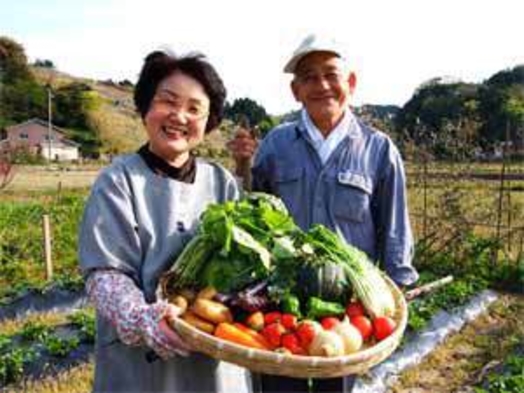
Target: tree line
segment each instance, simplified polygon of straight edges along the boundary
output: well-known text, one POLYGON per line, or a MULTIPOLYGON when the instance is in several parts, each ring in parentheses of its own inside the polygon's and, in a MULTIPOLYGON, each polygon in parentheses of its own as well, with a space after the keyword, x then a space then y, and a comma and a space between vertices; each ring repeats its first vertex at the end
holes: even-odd
POLYGON ((458 81, 447 81, 441 78, 435 78, 421 85, 410 99, 398 112, 394 121, 394 130, 401 138, 413 140, 416 145, 424 144, 438 158, 446 158, 460 156, 467 158, 476 149, 488 150, 503 142, 511 146, 515 152, 524 149, 524 65, 519 65, 511 69, 499 71, 482 83, 477 84, 458 81))

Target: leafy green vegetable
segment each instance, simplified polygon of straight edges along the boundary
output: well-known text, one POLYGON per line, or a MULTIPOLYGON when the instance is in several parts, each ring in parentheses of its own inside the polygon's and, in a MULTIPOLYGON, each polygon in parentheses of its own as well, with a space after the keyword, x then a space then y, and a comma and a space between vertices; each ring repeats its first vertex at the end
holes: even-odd
POLYGON ((348 245, 333 232, 320 225, 313 226, 308 232, 301 231, 296 225, 279 198, 261 193, 251 193, 244 199, 209 206, 204 213, 197 233, 177 259, 171 270, 161 281, 165 294, 173 294, 179 289, 210 285, 225 293, 233 293, 257 281, 268 279, 268 296, 277 303, 294 294, 304 303, 312 294, 327 300, 346 299, 352 287, 372 316, 390 315, 395 305, 390 291, 377 268, 371 264, 364 253, 348 245))
POLYGON ((273 238, 273 247, 271 251, 274 258, 278 259, 295 258, 299 255, 293 243, 293 239, 288 236, 284 236, 280 237, 273 238))
POLYGON ((201 280, 201 287, 211 286, 215 288, 220 292, 225 293, 230 293, 244 287, 254 281, 260 276, 264 276, 263 272, 257 271, 257 263, 246 263, 246 260, 235 257, 229 258, 218 255, 208 261, 202 273, 201 280))
POLYGON ((315 253, 321 257, 324 256, 342 266, 351 284, 356 296, 362 303, 369 314, 373 317, 394 315, 395 309, 395 301, 391 292, 379 269, 373 265, 364 252, 344 242, 338 235, 321 225, 314 225, 306 234, 306 238, 310 244, 314 247, 315 253))
POLYGON ((186 246, 175 262, 171 270, 161 278, 161 283, 165 294, 175 294, 179 289, 195 287, 198 283, 200 274, 205 266, 206 262, 216 249, 216 244, 212 241, 211 237, 205 234, 197 234, 186 246))
POLYGON ((292 234, 297 228, 281 201, 277 198, 260 193, 253 193, 242 200, 210 205, 202 215, 202 220, 197 233, 174 263, 170 271, 161 281, 165 292, 174 293, 179 289, 204 285, 212 285, 218 289, 230 292, 236 291, 255 280, 267 278, 275 269, 272 261, 293 255, 293 239, 283 240, 283 236, 292 234), (275 255, 271 254, 275 250, 275 255))
POLYGON ((248 232, 241 228, 233 224, 232 229, 233 239, 241 248, 245 248, 249 250, 254 251, 259 256, 262 263, 265 268, 269 270, 271 266, 271 256, 268 250, 252 237, 248 232))

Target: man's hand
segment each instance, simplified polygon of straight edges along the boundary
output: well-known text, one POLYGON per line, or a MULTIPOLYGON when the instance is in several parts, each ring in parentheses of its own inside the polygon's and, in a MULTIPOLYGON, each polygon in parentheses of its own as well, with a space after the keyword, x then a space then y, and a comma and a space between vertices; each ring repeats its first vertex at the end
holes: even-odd
POLYGON ((237 164, 245 162, 247 160, 249 161, 254 155, 258 146, 258 141, 247 128, 239 128, 235 136, 227 145, 231 152, 234 159, 237 164))
POLYGON ((251 170, 252 158, 255 154, 258 144, 257 140, 253 133, 246 126, 240 126, 233 140, 228 143, 228 147, 230 150, 235 161, 235 174, 242 179, 242 188, 247 191, 251 190, 251 170))

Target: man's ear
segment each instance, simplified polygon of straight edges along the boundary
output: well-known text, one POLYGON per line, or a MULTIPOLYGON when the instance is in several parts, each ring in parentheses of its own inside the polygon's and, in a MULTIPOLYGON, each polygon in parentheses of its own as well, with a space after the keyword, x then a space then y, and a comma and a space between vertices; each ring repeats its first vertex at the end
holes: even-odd
POLYGON ((300 102, 298 95, 298 87, 296 81, 293 79, 290 84, 291 89, 294 97, 296 101, 300 102))
POLYGON ((357 78, 355 73, 351 71, 348 77, 348 81, 349 85, 350 93, 353 94, 356 87, 357 82, 357 78))

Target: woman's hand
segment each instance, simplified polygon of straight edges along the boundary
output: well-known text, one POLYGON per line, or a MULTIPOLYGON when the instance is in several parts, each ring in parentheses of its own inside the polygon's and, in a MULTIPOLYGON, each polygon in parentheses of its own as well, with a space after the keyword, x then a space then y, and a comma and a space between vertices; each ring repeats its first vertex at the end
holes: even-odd
MULTIPOLYGON (((172 327, 173 325, 172 320, 181 314, 181 309, 171 304, 167 304, 164 310, 164 314, 157 323, 152 326, 144 326, 144 337, 147 345, 154 350, 157 355, 166 360, 177 355, 184 356, 189 356, 190 348, 172 327)), ((152 318, 152 321, 159 320, 156 318, 152 318)))
POLYGON ((158 301, 152 304, 147 303, 142 292, 135 284, 131 278, 120 272, 111 270, 94 271, 88 278, 86 288, 90 300, 95 304, 97 311, 113 325, 120 340, 125 344, 135 346, 146 345, 155 351, 157 355, 164 359, 178 355, 187 356, 190 348, 171 327, 171 321, 182 313, 182 309, 165 301, 158 301))

